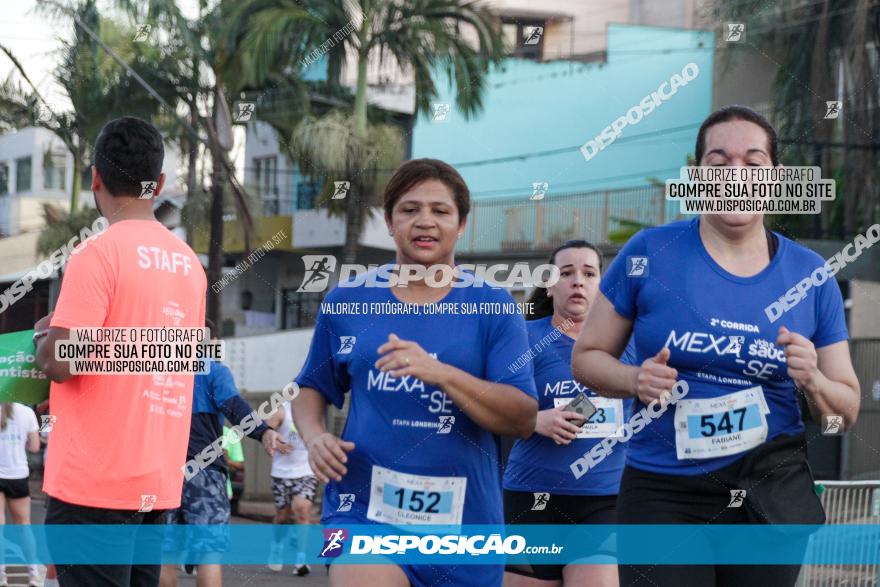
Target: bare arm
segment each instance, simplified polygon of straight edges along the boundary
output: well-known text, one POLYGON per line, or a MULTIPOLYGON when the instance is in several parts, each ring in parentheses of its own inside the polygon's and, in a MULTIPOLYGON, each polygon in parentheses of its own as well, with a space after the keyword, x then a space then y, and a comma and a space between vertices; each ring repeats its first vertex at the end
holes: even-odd
POLYGON ((303 387, 297 396, 292 401, 294 423, 305 444, 309 443, 315 437, 327 432, 326 426, 327 402, 323 395, 313 388, 303 387))
POLYGON ((636 396, 646 405, 657 399, 662 402, 668 400, 678 375, 676 370, 667 365, 671 352, 665 346, 654 356, 647 359, 639 366, 624 365, 619 360, 632 333, 632 322, 618 314, 606 297, 600 293, 589 314, 572 354, 572 371, 575 378, 601 395, 614 398, 625 398, 636 396))
POLYGON ((811 414, 817 422, 821 422, 822 416, 835 415, 843 416, 845 429, 851 428, 857 421, 861 398, 859 382, 852 365, 847 341, 841 341, 818 349, 814 347, 813 343, 801 335, 781 327, 777 345, 785 345, 785 351, 788 373, 795 383, 806 395, 811 414))
POLYGON ((294 423, 308 449, 309 463, 319 480, 326 483, 331 479, 338 481, 347 473, 346 463, 347 459, 346 453, 354 449, 354 443, 342 440, 327 431, 326 426, 327 401, 321 393, 312 388, 304 387, 293 401, 293 411, 294 423))
POLYGON ((485 381, 453 366, 443 363, 430 355, 415 342, 403 340, 391 333, 388 341, 379 348, 380 358, 376 363, 376 367, 396 378, 409 376, 441 388, 458 407, 480 426, 496 434, 526 438, 534 432, 537 412, 537 400, 512 385, 485 381))
POLYGON ((27 438, 26 449, 28 452, 35 453, 39 452, 41 447, 41 442, 38 430, 37 431, 27 433, 27 438))
POLYGON ((445 365, 445 375, 439 382, 439 387, 477 424, 495 434, 528 438, 535 430, 537 410, 537 401, 514 386, 486 381, 473 376, 455 367, 445 365))
POLYGON ((239 472, 244 470, 244 462, 240 461, 236 461, 229 458, 229 454, 228 450, 224 449, 224 455, 226 463, 230 470, 234 471, 239 472))
POLYGON ((632 322, 619 315, 605 296, 600 292, 591 309, 572 352, 572 373, 576 380, 603 396, 615 398, 631 398, 635 393, 634 381, 638 374, 639 367, 623 365, 618 359, 622 354, 632 333, 632 322))
POLYGON ((35 323, 35 332, 47 328, 49 333, 45 337, 38 339, 36 347, 36 363, 47 375, 50 380, 61 384, 74 376, 70 372, 70 361, 58 361, 55 357, 55 342, 59 340, 66 340, 70 338, 69 330, 61 328, 48 328, 52 313, 35 323))

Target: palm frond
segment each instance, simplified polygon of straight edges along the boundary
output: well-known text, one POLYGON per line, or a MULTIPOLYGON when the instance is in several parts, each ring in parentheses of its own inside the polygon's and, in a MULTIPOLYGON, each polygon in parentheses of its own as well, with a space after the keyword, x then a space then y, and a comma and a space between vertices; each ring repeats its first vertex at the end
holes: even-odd
POLYGON ((83 228, 91 227, 100 214, 95 208, 83 208, 67 214, 47 204, 44 208, 43 213, 46 225, 41 232, 37 242, 37 254, 47 256, 53 252, 62 248, 71 241, 74 236, 79 237, 83 228))
MULTIPOLYGON (((322 177, 328 182, 324 191, 328 192, 333 181, 351 181, 366 188, 370 194, 375 193, 378 170, 395 167, 403 157, 404 145, 399 129, 389 124, 368 124, 366 139, 359 138, 355 130, 355 123, 353 115, 336 110, 322 117, 307 117, 294 130, 290 143, 293 156, 301 165, 306 174, 313 177, 322 177)), ((333 203, 327 192, 321 199, 328 204, 333 203)), ((331 211, 338 211, 338 206, 331 206, 331 211)))

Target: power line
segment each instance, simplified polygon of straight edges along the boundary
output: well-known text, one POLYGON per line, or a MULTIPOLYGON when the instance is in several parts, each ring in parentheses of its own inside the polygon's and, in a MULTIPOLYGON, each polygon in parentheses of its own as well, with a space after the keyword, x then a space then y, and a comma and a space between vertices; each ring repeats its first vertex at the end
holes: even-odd
MULTIPOLYGON (((620 175, 586 179, 582 181, 558 183, 550 182, 549 189, 555 192, 560 186, 564 187, 585 186, 602 182, 610 182, 639 177, 645 178, 653 176, 661 175, 665 172, 679 169, 679 167, 668 167, 661 169, 649 170, 620 175)), ((511 196, 516 193, 528 194, 529 190, 521 187, 513 187, 509 188, 501 188, 497 190, 488 190, 470 193, 474 196, 503 193, 511 192, 511 196)), ((502 199, 512 197, 508 196, 499 195, 497 199, 502 199)))
POLYGON ((76 24, 87 34, 131 76, 143 88, 155 99, 159 102, 174 119, 198 141, 208 145, 208 141, 199 134, 182 116, 178 115, 176 110, 157 92, 111 48, 87 25, 83 21, 75 11, 56 2, 50 2, 71 16, 76 24))
MULTIPOLYGON (((501 157, 471 161, 453 163, 449 164, 457 168, 502 163, 540 157, 550 156, 572 152, 580 149, 581 145, 574 145, 565 147, 541 151, 523 153, 501 157)), ((614 143, 630 143, 648 138, 684 131, 699 127, 701 123, 694 123, 685 125, 618 138, 614 143)), ((303 175, 300 171, 289 169, 280 170, 276 169, 274 174, 297 175, 303 175)), ((339 170, 325 170, 326 174, 345 173, 339 170)), ((396 168, 376 170, 380 172, 394 172, 396 168)), ((254 171, 258 168, 250 166, 245 166, 245 171, 254 171)))

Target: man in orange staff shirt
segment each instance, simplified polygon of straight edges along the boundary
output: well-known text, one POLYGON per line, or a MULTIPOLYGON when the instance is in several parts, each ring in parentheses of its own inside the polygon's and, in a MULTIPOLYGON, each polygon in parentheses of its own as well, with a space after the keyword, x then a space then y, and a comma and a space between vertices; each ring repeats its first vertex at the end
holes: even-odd
MULTIPOLYGON (((184 459, 189 435, 194 374, 70 375, 69 363, 55 358, 55 341, 69 339, 69 329, 97 327, 203 328, 207 277, 192 249, 155 219, 151 199, 160 193, 165 179, 162 170, 164 148, 161 134, 153 125, 137 118, 126 117, 107 122, 96 141, 92 185, 98 210, 109 220, 110 228, 81 244, 69 258, 55 311, 34 324, 38 363, 51 379, 50 402, 55 421, 46 459, 44 489, 49 496, 45 524, 162 524, 164 510, 180 506, 184 459)), ((159 578, 158 549, 156 564, 118 565, 56 565, 61 587, 93 585, 112 586, 156 586, 159 578)))

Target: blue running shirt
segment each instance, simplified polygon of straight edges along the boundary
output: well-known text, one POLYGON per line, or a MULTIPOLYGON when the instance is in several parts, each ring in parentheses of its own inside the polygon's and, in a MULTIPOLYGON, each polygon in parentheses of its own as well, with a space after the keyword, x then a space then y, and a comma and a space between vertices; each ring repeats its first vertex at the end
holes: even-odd
MULTIPOLYGON (((239 425, 253 410, 239 393, 232 373, 228 366, 220 362, 211 361, 208 373, 195 375, 194 381, 191 424, 187 455, 187 460, 193 459, 218 438, 224 436, 223 425, 224 416, 234 425, 239 425)), ((219 457, 212 461, 208 467, 226 473, 227 466, 221 450, 219 457)), ((261 440, 263 433, 269 428, 260 421, 257 427, 248 435, 256 440, 261 440)), ((154 377, 164 378, 166 386, 171 379, 158 374, 154 377)))
MULTIPOLYGON (((632 321, 638 365, 666 345, 671 351, 669 363, 690 386, 686 396, 628 441, 627 465, 661 474, 699 475, 731 464, 765 441, 784 434, 791 435, 804 430, 793 380, 788 377, 783 348, 775 346, 780 325, 804 336, 818 348, 848 339, 841 293, 834 279, 811 288, 800 302, 772 323, 764 310, 788 290, 826 262, 820 256, 775 232, 780 246, 768 266, 753 277, 739 277, 728 273, 711 258, 699 237, 699 218, 642 230, 629 240, 602 279, 600 289, 620 315, 632 321)), ((636 399, 633 413, 644 406, 636 399)))
POLYGON ((536 397, 531 363, 516 371, 507 367, 529 350, 525 321, 515 308, 512 297, 505 290, 488 286, 453 288, 438 305, 416 306, 400 303, 388 287, 336 287, 321 305, 308 357, 295 383, 318 390, 330 403, 342 408, 345 394, 351 389, 350 412, 341 438, 356 444, 347 461, 348 472, 340 482, 330 481, 324 494, 322 523, 364 524, 374 522, 399 523, 503 524, 499 438, 472 421, 441 389, 410 377, 395 378, 373 366, 380 357, 378 350, 392 332, 402 339, 415 342, 437 359, 487 381, 512 385, 532 397, 536 397), (399 312, 406 307, 419 309, 419 315, 399 312), (376 314, 374 304, 381 304, 386 310, 376 314), (445 303, 445 313, 432 311, 445 303), (502 307, 514 314, 502 314, 502 307))
MULTIPOLYGON (((505 471, 503 485, 505 490, 532 492, 537 491, 568 495, 617 495, 625 460, 625 451, 621 449, 615 450, 602 462, 578 479, 569 466, 601 441, 601 437, 579 438, 564 446, 558 445, 550 438, 535 433, 527 439, 518 439, 512 448, 505 471)), ((537 352, 533 362, 540 410, 547 410, 569 402, 582 391, 595 402, 607 402, 588 421, 592 424, 606 424, 616 429, 622 425, 632 403, 631 399, 617 401, 599 397, 585 386, 574 380, 571 370, 571 355, 575 340, 555 329, 549 317, 527 322, 530 346, 534 349, 547 349, 537 352)), ((622 361, 629 363, 625 353, 622 361)))

